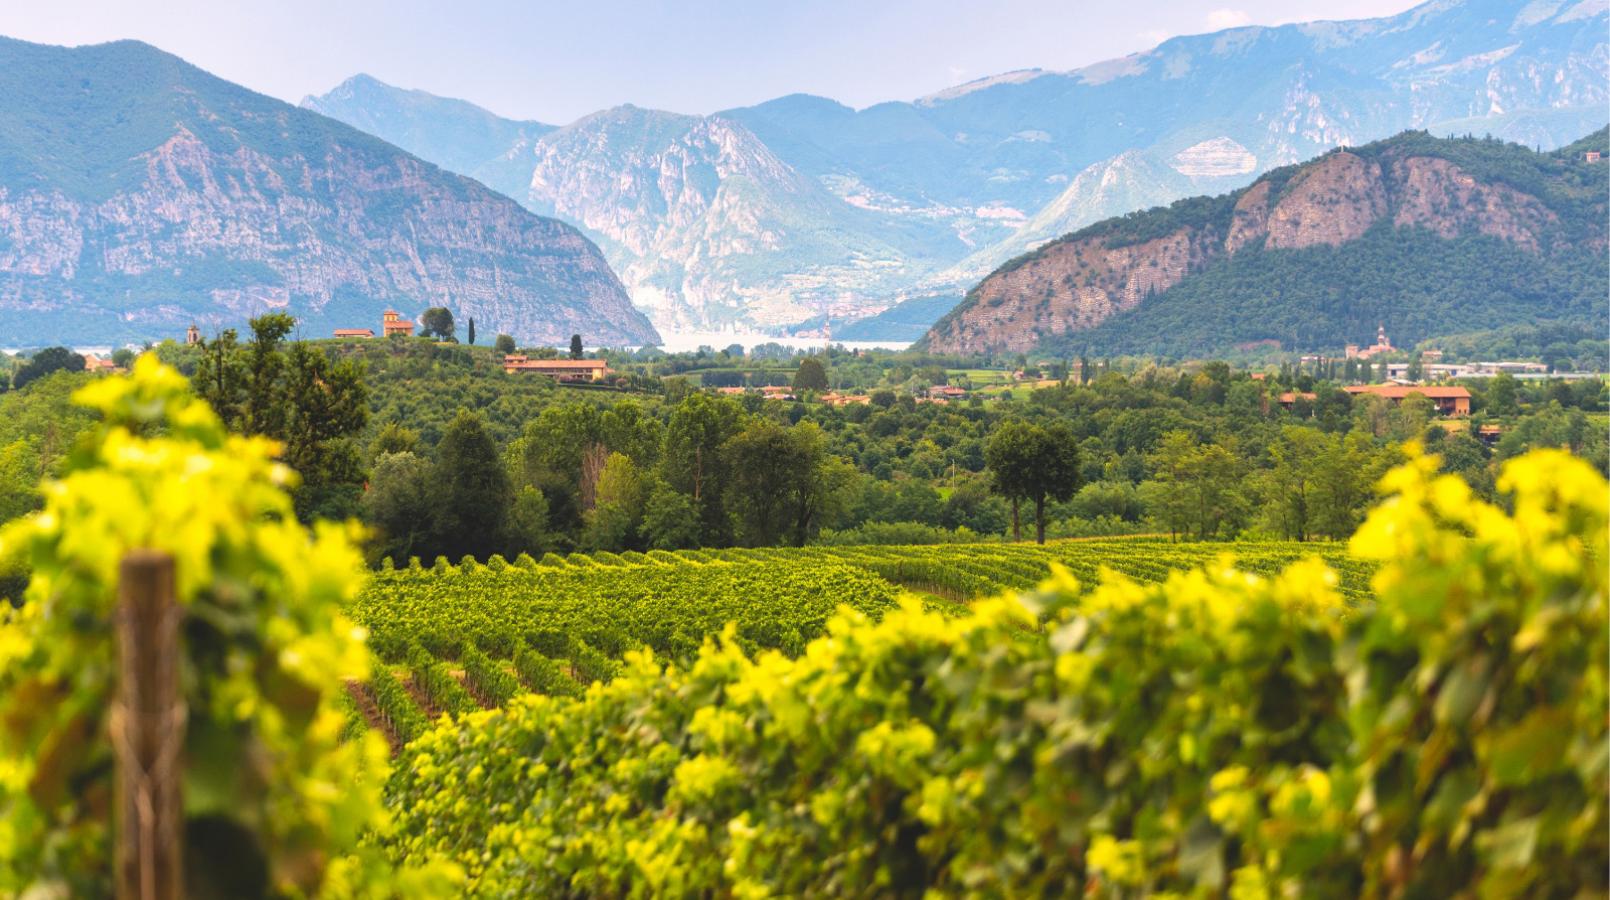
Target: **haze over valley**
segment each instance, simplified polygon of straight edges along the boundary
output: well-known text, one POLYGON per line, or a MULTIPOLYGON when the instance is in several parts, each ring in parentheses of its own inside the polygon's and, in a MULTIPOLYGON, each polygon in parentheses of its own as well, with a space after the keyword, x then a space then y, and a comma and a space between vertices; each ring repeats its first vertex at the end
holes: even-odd
MULTIPOLYGON (((819 328, 826 316, 842 326, 905 300, 960 296, 1001 263, 1062 234, 1106 218, 1191 196, 1235 189, 1270 169, 1415 128, 1438 134, 1488 134, 1548 151, 1605 125, 1610 70, 1605 3, 1434 2, 1383 19, 1242 28, 1166 41, 1153 50, 1065 72, 1029 70, 985 78, 911 101, 884 102, 858 111, 826 98, 796 94, 703 117, 621 106, 561 126, 504 120, 468 103, 392 87, 362 74, 302 103, 477 179, 536 211, 575 224, 598 243, 636 302, 662 330, 819 328)), ((870 338, 903 333, 873 322, 854 333, 870 338)))

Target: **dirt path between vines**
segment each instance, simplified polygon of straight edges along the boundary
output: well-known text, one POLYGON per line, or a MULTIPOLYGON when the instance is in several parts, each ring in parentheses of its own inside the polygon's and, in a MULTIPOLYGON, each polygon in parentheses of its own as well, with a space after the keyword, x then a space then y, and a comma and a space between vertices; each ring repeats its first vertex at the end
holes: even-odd
POLYGON ((385 720, 368 687, 355 679, 349 679, 344 682, 345 690, 370 728, 380 733, 387 742, 392 757, 396 757, 401 751, 403 744, 399 737, 385 720))

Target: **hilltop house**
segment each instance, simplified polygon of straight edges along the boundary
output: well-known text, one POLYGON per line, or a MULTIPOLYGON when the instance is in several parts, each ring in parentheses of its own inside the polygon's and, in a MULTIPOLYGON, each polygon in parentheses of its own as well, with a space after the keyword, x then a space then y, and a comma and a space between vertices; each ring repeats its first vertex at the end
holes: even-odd
POLYGON ((1347 386, 1342 389, 1352 395, 1368 394, 1385 398, 1395 405, 1412 394, 1419 394, 1431 400, 1440 415, 1461 417, 1470 415, 1471 396, 1467 388, 1456 386, 1435 386, 1380 384, 1347 386))
MULTIPOLYGON (((384 336, 389 337, 394 335, 412 336, 415 328, 415 322, 403 319, 397 311, 388 309, 382 313, 382 331, 384 336)), ((372 328, 335 328, 332 336, 337 339, 371 339, 376 335, 372 328)))
POLYGON ((547 376, 560 381, 576 382, 581 381, 600 382, 611 373, 603 360, 541 359, 532 359, 525 355, 505 355, 503 363, 505 373, 530 372, 547 376))
POLYGON ((405 336, 413 336, 416 323, 401 318, 398 312, 388 309, 383 312, 383 318, 382 327, 384 336, 389 337, 396 335, 405 336))
POLYGON ((185 341, 186 345, 198 345, 203 341, 198 327, 193 323, 187 328, 185 341))

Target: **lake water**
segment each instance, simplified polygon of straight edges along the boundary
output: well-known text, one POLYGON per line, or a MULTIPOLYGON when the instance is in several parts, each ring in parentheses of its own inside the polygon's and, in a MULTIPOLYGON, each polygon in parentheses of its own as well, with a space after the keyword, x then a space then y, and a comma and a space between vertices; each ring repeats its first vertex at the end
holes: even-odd
MULTIPOLYGON (((826 341, 819 337, 778 337, 756 332, 691 332, 662 332, 662 349, 669 353, 694 352, 701 346, 708 346, 720 350, 733 344, 740 344, 747 349, 763 344, 774 343, 794 349, 812 349, 822 347, 826 341)), ((833 344, 851 350, 890 349, 899 350, 909 346, 909 342, 895 341, 844 341, 834 340, 833 344)))

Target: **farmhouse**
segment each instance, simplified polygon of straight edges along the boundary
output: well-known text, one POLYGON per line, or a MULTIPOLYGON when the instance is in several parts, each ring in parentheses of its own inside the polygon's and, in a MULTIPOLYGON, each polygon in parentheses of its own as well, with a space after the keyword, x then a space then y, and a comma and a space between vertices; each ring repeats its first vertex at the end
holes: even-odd
POLYGON ((506 373, 530 372, 547 376, 560 381, 575 382, 585 381, 596 382, 604 380, 611 372, 603 360, 541 359, 532 359, 523 354, 504 356, 503 367, 506 373))
POLYGON ((394 335, 409 336, 414 335, 415 323, 401 318, 398 312, 388 309, 383 312, 383 319, 382 326, 384 336, 389 337, 394 335))
POLYGON ((964 389, 956 386, 944 385, 937 385, 929 388, 927 393, 930 399, 957 400, 966 400, 969 393, 964 389))
POLYGON ((836 392, 828 392, 819 397, 820 402, 833 407, 841 407, 851 405, 860 405, 870 403, 870 395, 858 394, 843 394, 836 392))
POLYGON ((333 333, 335 338, 366 339, 375 337, 372 329, 364 328, 336 328, 333 333))
POLYGON ((1440 414, 1446 416, 1469 416, 1471 396, 1467 388, 1456 386, 1431 386, 1384 384, 1346 386, 1342 389, 1352 395, 1368 394, 1382 397, 1396 404, 1412 394, 1419 394, 1431 400, 1440 414))

